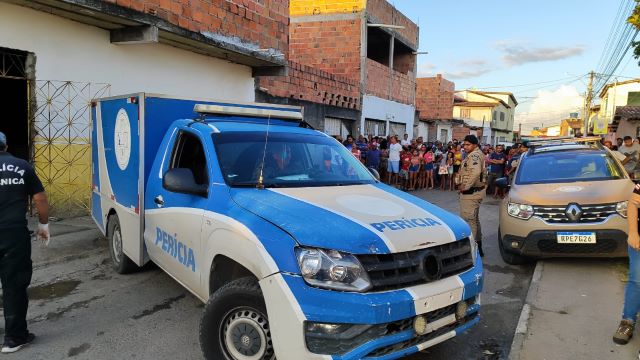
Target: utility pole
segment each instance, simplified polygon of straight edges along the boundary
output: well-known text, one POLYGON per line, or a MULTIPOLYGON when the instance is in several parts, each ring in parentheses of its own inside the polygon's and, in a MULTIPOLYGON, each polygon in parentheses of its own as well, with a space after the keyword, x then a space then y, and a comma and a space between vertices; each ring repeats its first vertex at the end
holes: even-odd
POLYGON ((519 125, 518 140, 519 142, 522 137, 522 122, 520 122, 519 125))
POLYGON ((587 89, 587 93, 585 97, 585 105, 583 113, 583 122, 584 124, 583 137, 587 137, 589 130, 589 118, 591 105, 593 98, 593 82, 595 74, 593 70, 589 74, 589 81, 587 89))

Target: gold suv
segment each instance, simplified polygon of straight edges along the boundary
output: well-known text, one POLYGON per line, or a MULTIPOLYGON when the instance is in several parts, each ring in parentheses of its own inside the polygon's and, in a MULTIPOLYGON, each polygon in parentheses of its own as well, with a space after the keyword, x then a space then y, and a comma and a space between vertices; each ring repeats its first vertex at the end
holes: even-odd
POLYGON ((627 202, 634 185, 620 163, 609 150, 594 143, 563 139, 559 141, 543 142, 531 142, 529 151, 522 155, 511 185, 506 178, 498 179, 496 185, 510 189, 500 208, 498 241, 502 259, 509 264, 521 264, 532 258, 559 257, 626 257, 627 247, 627 202))

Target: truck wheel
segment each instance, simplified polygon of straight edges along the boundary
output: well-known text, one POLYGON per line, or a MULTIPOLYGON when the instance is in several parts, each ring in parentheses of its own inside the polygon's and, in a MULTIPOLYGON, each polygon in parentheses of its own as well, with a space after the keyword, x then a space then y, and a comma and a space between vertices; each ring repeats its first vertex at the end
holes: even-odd
POLYGON ((267 314, 263 296, 258 283, 255 278, 248 277, 232 281, 223 286, 212 295, 205 306, 200 326, 200 342, 205 360, 276 360, 273 347, 267 314))
POLYGON ((498 232, 498 243, 501 256, 504 262, 511 265, 522 265, 530 262, 530 259, 524 256, 510 252, 504 248, 504 247, 500 230, 498 232))
POLYGON ((125 255, 123 251, 123 241, 121 229, 118 217, 117 215, 110 215, 108 222, 107 234, 109 241, 109 248, 114 270, 118 273, 125 274, 133 272, 137 270, 138 266, 125 255))

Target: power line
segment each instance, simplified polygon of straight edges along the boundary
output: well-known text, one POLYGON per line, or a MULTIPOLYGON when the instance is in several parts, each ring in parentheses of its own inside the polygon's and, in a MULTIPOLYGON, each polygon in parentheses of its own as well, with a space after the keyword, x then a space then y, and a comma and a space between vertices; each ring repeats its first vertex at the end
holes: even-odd
POLYGON ((626 0, 621 0, 617 10, 616 15, 613 20, 610 31, 601 55, 598 64, 596 68, 600 68, 604 65, 605 59, 609 56, 606 56, 611 48, 613 41, 615 32, 616 36, 619 31, 621 25, 620 18, 623 13, 624 5, 626 0))
MULTIPOLYGON (((610 74, 614 73, 624 59, 637 35, 638 31, 627 22, 627 18, 633 10, 635 2, 632 0, 621 0, 617 15, 606 43, 604 49, 597 67, 599 74, 610 74)), ((611 77, 611 75, 598 76, 594 85, 594 89, 598 92, 605 86, 611 77)))
MULTIPOLYGON (((508 88, 519 87, 534 85, 550 83, 559 82, 576 78, 575 76, 571 76, 571 77, 564 78, 546 81, 530 83, 514 85, 493 86, 489 87, 482 87, 478 88, 479 90, 486 89, 508 88)), ((585 75, 581 75, 578 77, 583 77, 587 75, 585 75)))

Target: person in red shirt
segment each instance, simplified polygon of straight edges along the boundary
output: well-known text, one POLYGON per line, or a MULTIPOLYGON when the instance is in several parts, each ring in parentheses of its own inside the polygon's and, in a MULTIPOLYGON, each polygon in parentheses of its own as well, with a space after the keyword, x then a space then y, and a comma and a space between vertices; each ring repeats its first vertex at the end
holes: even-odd
POLYGON ((409 169, 411 164, 412 154, 407 146, 403 147, 403 151, 400 155, 401 159, 400 160, 401 165, 400 176, 402 180, 402 186, 404 190, 408 190, 409 186, 409 169))

